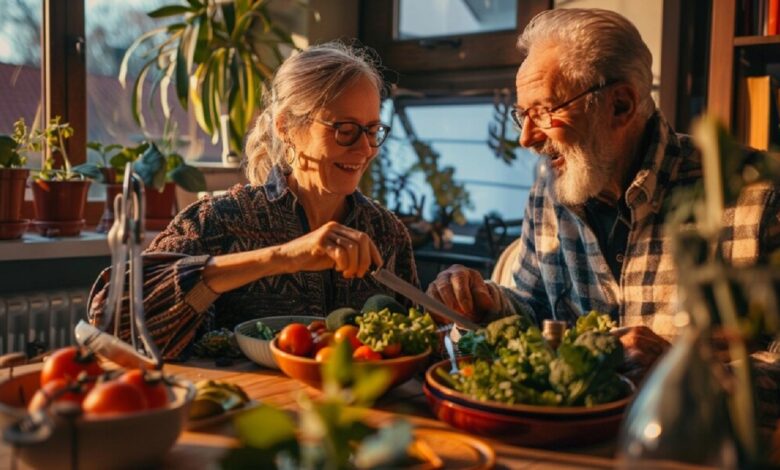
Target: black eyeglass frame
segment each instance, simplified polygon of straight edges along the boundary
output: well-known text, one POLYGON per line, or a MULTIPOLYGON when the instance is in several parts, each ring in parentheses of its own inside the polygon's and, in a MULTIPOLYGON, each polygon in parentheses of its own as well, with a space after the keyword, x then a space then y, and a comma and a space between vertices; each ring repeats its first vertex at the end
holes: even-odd
POLYGON ((514 108, 510 111, 510 115, 514 123, 518 130, 522 130, 525 117, 528 115, 536 127, 543 129, 550 129, 552 126, 552 114, 570 105, 576 101, 588 95, 599 91, 620 81, 618 80, 608 80, 602 84, 598 84, 591 87, 566 101, 551 108, 540 106, 534 106, 521 111, 522 108, 514 108), (541 111, 536 113, 535 116, 529 114, 530 111, 536 109, 541 111), (542 116, 546 116, 546 119, 542 119, 542 116))
POLYGON ((354 145, 364 133, 368 139, 369 146, 373 148, 379 148, 387 139, 391 130, 391 127, 382 123, 372 124, 368 126, 352 121, 328 121, 316 118, 312 118, 313 121, 330 127, 335 130, 335 140, 338 145, 346 147, 354 145), (350 140, 343 143, 339 141, 339 135, 340 127, 346 124, 355 125, 360 131, 350 140), (376 127, 379 129, 384 129, 384 136, 381 141, 377 142, 376 145, 372 144, 372 136, 376 141, 377 130, 373 131, 371 130, 376 127))

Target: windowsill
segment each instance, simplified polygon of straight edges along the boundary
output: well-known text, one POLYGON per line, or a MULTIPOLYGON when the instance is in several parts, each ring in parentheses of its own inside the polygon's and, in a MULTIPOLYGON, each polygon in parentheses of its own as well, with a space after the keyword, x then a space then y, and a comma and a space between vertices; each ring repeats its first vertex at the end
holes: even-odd
MULTIPOLYGON (((0 262, 7 261, 89 257, 104 256, 110 256, 106 234, 84 231, 79 236, 71 237, 61 237, 49 238, 30 232, 25 233, 21 239, 0 241, 0 262)), ((148 245, 158 232, 147 232, 144 238, 144 248, 148 245)))

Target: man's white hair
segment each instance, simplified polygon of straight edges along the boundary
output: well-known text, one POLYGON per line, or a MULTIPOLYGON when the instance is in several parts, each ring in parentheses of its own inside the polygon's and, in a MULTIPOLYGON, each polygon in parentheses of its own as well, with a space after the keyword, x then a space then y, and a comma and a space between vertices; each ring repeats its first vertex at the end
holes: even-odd
POLYGON ((612 80, 624 80, 636 88, 639 100, 638 111, 640 116, 649 117, 656 108, 651 96, 652 76, 652 55, 634 25, 624 17, 616 12, 600 9, 553 9, 540 13, 532 19, 519 38, 518 47, 524 59, 536 47, 558 47, 560 72, 565 82, 574 89, 583 89, 612 80))

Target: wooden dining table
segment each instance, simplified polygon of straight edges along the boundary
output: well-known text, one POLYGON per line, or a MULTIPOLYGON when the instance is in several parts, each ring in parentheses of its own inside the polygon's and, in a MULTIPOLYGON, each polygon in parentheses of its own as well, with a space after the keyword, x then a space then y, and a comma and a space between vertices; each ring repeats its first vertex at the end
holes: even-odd
MULTIPOLYGON (((419 430, 439 435, 456 447, 461 439, 465 442, 476 442, 491 451, 495 457, 495 469, 595 469, 616 468, 617 463, 614 457, 615 441, 610 441, 581 448, 539 449, 516 446, 483 436, 477 436, 451 427, 435 418, 422 391, 421 378, 413 378, 383 395, 367 413, 367 419, 374 424, 400 418, 410 421, 419 430)), ((195 360, 184 363, 166 364, 164 370, 167 374, 192 381, 209 380, 228 382, 241 386, 253 401, 294 412, 298 409, 300 398, 304 395, 317 400, 321 392, 286 376, 280 371, 267 369, 246 360, 237 360, 233 365, 217 367, 211 360, 195 360)), ((183 431, 175 444, 159 464, 159 468, 188 470, 219 468, 220 459, 231 449, 240 445, 229 419, 215 421, 213 425, 183 431)), ((25 464, 12 458, 12 449, 3 443, 0 447, 0 468, 26 469, 25 464)), ((483 468, 466 459, 448 461, 445 468, 483 468)), ((701 469, 697 466, 680 465, 680 469, 701 469)), ((0 379, 6 378, 8 373, 7 369, 0 371, 0 379)), ((20 374, 26 369, 38 365, 17 368, 20 374)))
MULTIPOLYGON (((166 372, 193 381, 207 379, 230 382, 241 386, 251 398, 260 402, 293 411, 297 410, 301 393, 315 399, 322 393, 287 376, 279 371, 270 370, 246 361, 240 361, 229 367, 216 367, 210 360, 166 365, 166 372)), ((523 468, 539 470, 556 469, 614 468, 616 463, 612 458, 614 442, 578 449, 543 450, 513 446, 482 436, 472 436, 484 442, 495 451, 496 468, 516 469, 523 468)), ((231 426, 228 422, 209 428, 183 432, 173 449, 165 457, 162 467, 174 469, 215 468, 227 448, 239 444, 233 434, 231 426)), ((418 378, 413 378, 404 384, 389 391, 369 410, 368 417, 374 422, 403 418, 414 424, 416 428, 439 430, 468 434, 452 428, 434 417, 422 392, 422 381, 418 378)), ((464 462, 462 468, 469 468, 464 462)))

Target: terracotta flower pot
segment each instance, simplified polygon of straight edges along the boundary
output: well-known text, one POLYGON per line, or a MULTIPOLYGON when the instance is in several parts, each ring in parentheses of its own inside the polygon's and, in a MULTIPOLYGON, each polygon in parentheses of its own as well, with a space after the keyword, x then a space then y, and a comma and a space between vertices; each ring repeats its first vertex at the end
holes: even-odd
POLYGON ((0 169, 0 239, 15 239, 21 237, 29 223, 29 219, 21 219, 21 209, 23 201, 27 177, 29 176, 29 170, 17 168, 0 169))
POLYGON ((32 186, 36 216, 33 224, 42 235, 51 237, 60 236, 75 236, 79 234, 85 223, 84 216, 84 209, 86 202, 88 189, 91 182, 89 180, 57 181, 35 180, 32 186))
POLYGON ((167 182, 162 192, 158 191, 152 187, 146 187, 145 192, 146 206, 145 219, 146 229, 153 230, 162 230, 169 224, 176 212, 175 204, 176 202, 176 195, 175 184, 172 182, 167 182))

